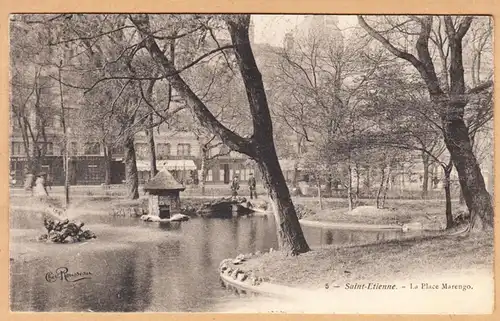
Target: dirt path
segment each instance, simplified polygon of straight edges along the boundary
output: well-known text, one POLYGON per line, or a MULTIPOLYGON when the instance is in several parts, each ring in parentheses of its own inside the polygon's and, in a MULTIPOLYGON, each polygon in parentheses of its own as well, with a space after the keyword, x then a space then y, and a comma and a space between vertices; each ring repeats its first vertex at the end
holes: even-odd
POLYGON ((367 288, 369 283, 343 284, 338 288, 315 290, 292 288, 287 292, 283 287, 265 283, 263 290, 285 293, 286 297, 270 297, 244 298, 236 305, 220 304, 217 308, 217 312, 242 313, 265 313, 269 312, 282 313, 318 313, 359 314, 488 314, 493 311, 494 301, 494 285, 492 271, 483 270, 473 270, 451 271, 443 274, 435 275, 431 273, 415 275, 410 278, 401 279, 389 282, 372 282, 372 287, 393 285, 396 289, 347 289, 347 287, 360 287, 365 284, 367 288), (422 288, 422 283, 427 284, 422 288))

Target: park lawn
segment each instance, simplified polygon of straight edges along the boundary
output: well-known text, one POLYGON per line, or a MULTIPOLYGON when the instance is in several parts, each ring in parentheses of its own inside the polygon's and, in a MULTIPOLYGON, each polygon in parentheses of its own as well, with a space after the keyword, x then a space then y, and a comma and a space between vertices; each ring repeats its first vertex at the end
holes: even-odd
MULTIPOLYGON (((415 223, 420 223, 423 229, 437 230, 442 229, 446 226, 445 209, 445 205, 444 201, 438 200, 387 200, 385 209, 377 209, 373 201, 367 200, 363 200, 365 205, 359 207, 350 213, 344 204, 336 204, 338 208, 328 208, 321 210, 312 210, 312 215, 307 215, 302 218, 306 220, 345 223, 355 223, 385 225, 399 225, 415 223)), ((452 208, 455 215, 464 210, 455 201, 452 208)))
POLYGON ((474 233, 468 237, 458 236, 447 236, 442 233, 431 236, 423 236, 400 240, 395 240, 372 244, 349 246, 331 246, 319 249, 314 249, 309 252, 296 256, 285 256, 281 251, 275 251, 251 258, 242 265, 241 269, 245 271, 253 271, 256 275, 276 284, 313 289, 324 287, 326 283, 343 286, 346 282, 393 282, 423 275, 436 275, 455 272, 459 274, 468 271, 491 271, 493 264, 493 232, 488 232, 484 234, 474 233))

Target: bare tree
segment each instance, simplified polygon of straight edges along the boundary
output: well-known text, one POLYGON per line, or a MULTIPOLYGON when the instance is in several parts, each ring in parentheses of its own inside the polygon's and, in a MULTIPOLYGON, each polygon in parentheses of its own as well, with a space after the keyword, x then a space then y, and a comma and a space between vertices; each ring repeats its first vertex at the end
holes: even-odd
POLYGON ((273 132, 271 119, 261 75, 255 61, 250 44, 248 30, 250 19, 250 15, 232 15, 223 17, 227 25, 238 65, 247 93, 248 101, 253 123, 253 135, 248 138, 242 137, 229 129, 216 119, 207 107, 191 89, 180 75, 177 69, 162 52, 154 37, 150 36, 152 31, 148 15, 131 15, 130 19, 141 33, 144 46, 158 66, 161 66, 163 73, 168 79, 173 88, 181 95, 201 123, 233 150, 247 155, 256 161, 264 177, 273 204, 277 225, 279 242, 282 250, 291 254, 296 254, 307 252, 309 248, 303 234, 277 157, 273 139, 273 132))
POLYGON ((470 228, 478 227, 493 228, 493 209, 490 197, 485 187, 485 183, 471 145, 469 134, 464 118, 464 112, 471 96, 491 87, 493 81, 487 81, 467 90, 465 83, 463 63, 463 40, 470 28, 474 18, 468 16, 460 18, 449 16, 438 17, 428 16, 417 17, 412 15, 409 22, 415 25, 409 30, 415 34, 416 41, 415 46, 417 56, 403 49, 389 40, 388 36, 368 24, 363 16, 358 16, 359 23, 367 32, 371 36, 395 56, 408 62, 416 69, 425 83, 432 102, 438 111, 443 129, 445 142, 458 173, 465 200, 471 214, 471 223, 470 228), (444 31, 439 33, 442 38, 446 37, 446 43, 442 41, 443 47, 449 54, 449 69, 446 65, 442 68, 447 70, 447 77, 444 83, 439 79, 434 60, 431 55, 430 44, 433 37, 433 28, 435 20, 444 25, 444 31), (483 224, 476 224, 478 220, 483 224))

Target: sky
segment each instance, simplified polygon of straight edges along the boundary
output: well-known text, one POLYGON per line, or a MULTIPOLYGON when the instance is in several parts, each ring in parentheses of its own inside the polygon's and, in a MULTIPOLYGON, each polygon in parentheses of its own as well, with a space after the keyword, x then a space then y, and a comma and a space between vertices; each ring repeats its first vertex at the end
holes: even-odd
MULTIPOLYGON (((281 46, 283 43, 284 36, 286 32, 290 31, 298 25, 304 19, 305 15, 253 15, 252 17, 254 25, 254 41, 257 43, 267 43, 276 46, 281 46)), ((355 15, 340 15, 339 18, 339 28, 342 29, 357 25, 357 19, 355 15)))

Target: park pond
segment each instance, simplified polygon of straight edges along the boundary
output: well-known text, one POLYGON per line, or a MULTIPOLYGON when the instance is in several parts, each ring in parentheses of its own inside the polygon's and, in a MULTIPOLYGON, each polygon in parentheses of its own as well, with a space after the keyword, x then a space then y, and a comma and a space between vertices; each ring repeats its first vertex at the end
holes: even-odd
MULTIPOLYGON (((148 223, 132 218, 93 215, 78 217, 97 235, 97 239, 81 243, 67 244, 55 244, 39 242, 37 238, 43 231, 42 217, 38 214, 13 210, 11 214, 11 241, 10 298, 12 311, 27 311, 162 312, 222 312, 248 304, 251 294, 244 297, 226 288, 221 282, 218 271, 219 264, 223 259, 234 257, 240 253, 262 252, 277 248, 277 242, 274 219, 260 216, 231 219, 211 219, 195 218, 178 225, 162 225, 158 223, 148 223)), ((304 226, 303 230, 310 247, 349 244, 363 244, 406 237, 415 235, 397 230, 338 230, 304 226)))

